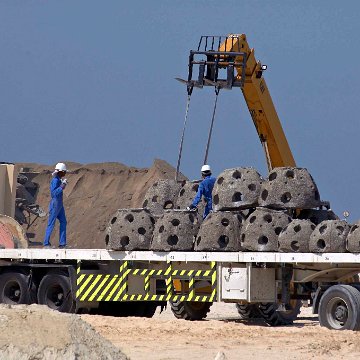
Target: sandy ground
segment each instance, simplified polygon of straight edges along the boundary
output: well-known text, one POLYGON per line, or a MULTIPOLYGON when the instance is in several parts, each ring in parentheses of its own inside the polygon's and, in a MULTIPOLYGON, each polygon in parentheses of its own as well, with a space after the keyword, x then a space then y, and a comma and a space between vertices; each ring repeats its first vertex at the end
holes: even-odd
POLYGON ((303 308, 298 320, 291 326, 273 328, 268 326, 259 320, 246 322, 239 320, 234 304, 215 303, 212 308, 207 320, 194 322, 175 319, 169 308, 161 314, 157 312, 152 319, 136 318, 120 318, 89 315, 82 315, 82 319, 90 323, 98 332, 117 346, 121 347, 122 351, 133 360, 145 359, 150 360, 174 360, 187 359, 196 360, 215 359, 219 352, 223 352, 226 360, 249 359, 330 359, 357 359, 360 355, 360 334, 349 331, 333 331, 320 327, 316 316, 311 314, 311 308, 303 308))
POLYGON ((64 314, 50 309, 43 305, 8 305, 0 304, 0 360, 108 360, 127 360, 127 357, 122 353, 120 349, 107 340, 102 337, 87 323, 81 319, 78 315, 72 314, 64 314))

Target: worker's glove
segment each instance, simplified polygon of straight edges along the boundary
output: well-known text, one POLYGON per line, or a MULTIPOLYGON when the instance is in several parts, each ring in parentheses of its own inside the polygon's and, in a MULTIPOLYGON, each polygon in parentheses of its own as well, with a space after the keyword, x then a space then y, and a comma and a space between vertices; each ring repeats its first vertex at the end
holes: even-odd
POLYGON ((191 211, 196 211, 197 209, 197 207, 192 204, 186 208, 186 210, 191 211))
POLYGON ((64 189, 68 183, 67 179, 62 179, 61 182, 61 187, 64 189))

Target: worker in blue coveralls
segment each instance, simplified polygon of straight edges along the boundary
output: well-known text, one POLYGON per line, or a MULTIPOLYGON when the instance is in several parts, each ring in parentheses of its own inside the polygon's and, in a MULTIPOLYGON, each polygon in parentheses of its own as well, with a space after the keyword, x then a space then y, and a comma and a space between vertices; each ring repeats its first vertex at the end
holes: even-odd
POLYGON ((53 177, 50 184, 50 190, 51 200, 49 206, 49 218, 43 245, 50 248, 51 247, 50 240, 51 234, 53 230, 55 225, 56 219, 58 219, 60 224, 60 231, 59 248, 65 248, 67 243, 66 240, 66 227, 67 223, 63 203, 63 191, 67 184, 67 180, 64 178, 66 174, 67 170, 65 163, 58 163, 55 167, 53 174, 52 172, 53 177))
POLYGON ((191 205, 186 209, 191 210, 196 210, 197 206, 201 200, 202 196, 204 197, 206 204, 203 215, 203 219, 205 219, 212 209, 212 192, 216 179, 216 178, 212 176, 211 169, 209 165, 203 165, 201 169, 201 174, 203 179, 199 186, 197 193, 191 205))

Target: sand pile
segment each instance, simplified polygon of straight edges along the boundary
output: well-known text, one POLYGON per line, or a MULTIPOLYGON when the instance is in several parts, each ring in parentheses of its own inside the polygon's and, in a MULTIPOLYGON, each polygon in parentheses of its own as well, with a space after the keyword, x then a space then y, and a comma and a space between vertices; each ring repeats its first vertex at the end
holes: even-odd
MULTIPOLYGON (((66 177, 69 183, 64 193, 64 202, 68 223, 68 242, 70 246, 78 248, 105 248, 105 229, 112 215, 120 208, 127 208, 142 207, 146 191, 157 179, 173 179, 175 175, 175 169, 165 161, 156 159, 150 168, 136 168, 117 163, 82 164, 66 162, 70 171, 66 177)), ((54 166, 48 166, 30 163, 18 164, 18 167, 29 168, 33 171, 39 173, 31 179, 40 186, 36 201, 43 209, 47 211, 50 197, 49 192, 49 184, 54 166)), ((29 239, 33 244, 42 242, 47 222, 47 217, 38 219, 27 232, 29 239)), ((52 245, 58 245, 58 224, 52 236, 52 245)), ((185 179, 181 175, 179 179, 185 179)))
POLYGON ((0 305, 0 327, 1 331, 0 344, 0 359, 16 359, 20 360, 37 359, 53 360, 74 359, 92 359, 97 360, 101 359, 108 360, 117 359, 124 360, 128 359, 122 352, 99 334, 87 323, 81 319, 79 315, 61 313, 40 305, 20 305, 16 306, 6 305, 0 305))

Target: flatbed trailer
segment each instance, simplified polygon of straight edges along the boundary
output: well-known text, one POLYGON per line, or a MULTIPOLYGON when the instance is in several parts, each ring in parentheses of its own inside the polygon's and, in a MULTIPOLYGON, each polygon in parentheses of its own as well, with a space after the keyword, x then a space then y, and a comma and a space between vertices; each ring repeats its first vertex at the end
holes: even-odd
POLYGON ((270 325, 286 324, 294 320, 292 312, 299 303, 306 301, 319 316, 320 324, 332 329, 347 329, 358 330, 360 326, 360 284, 357 277, 360 272, 360 254, 348 253, 317 253, 241 252, 163 252, 141 251, 114 251, 102 249, 53 249, 28 248, 24 249, 0 249, 0 302, 9 304, 34 303, 45 304, 54 309, 65 312, 80 312, 84 310, 114 315, 152 316, 158 306, 164 306, 170 301, 175 317, 195 320, 204 318, 213 302, 227 302, 239 304, 239 314, 248 317, 254 306, 270 325))

